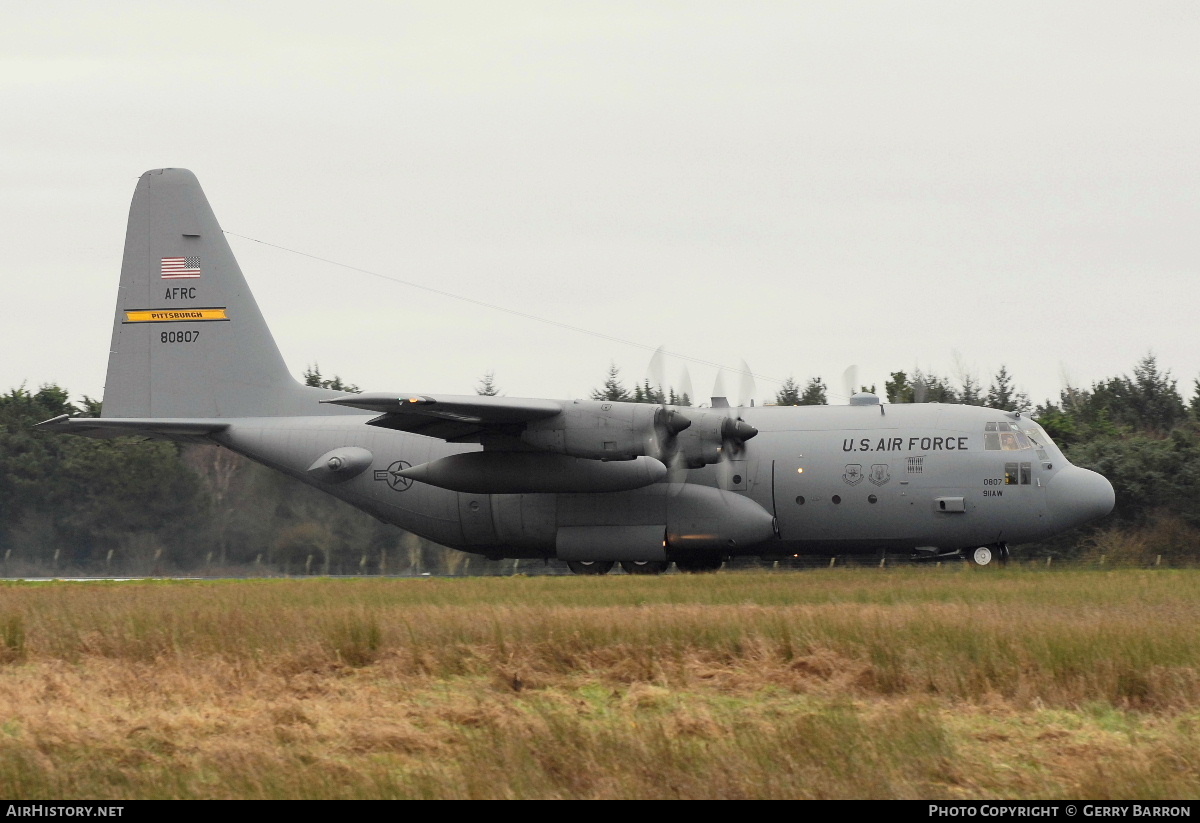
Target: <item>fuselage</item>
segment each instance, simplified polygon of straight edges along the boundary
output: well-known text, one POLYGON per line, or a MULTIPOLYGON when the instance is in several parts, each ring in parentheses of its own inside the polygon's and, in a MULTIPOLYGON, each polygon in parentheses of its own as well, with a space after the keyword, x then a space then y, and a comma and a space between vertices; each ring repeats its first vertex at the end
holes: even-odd
POLYGON ((670 559, 693 549, 727 556, 873 552, 883 549, 947 552, 971 546, 1033 541, 1105 515, 1113 506, 1113 487, 1100 475, 1071 465, 1040 427, 1028 417, 980 407, 931 404, 873 405, 859 406, 751 407, 734 410, 741 419, 758 429, 758 436, 726 452, 720 462, 697 469, 672 469, 663 481, 643 488, 611 493, 482 494, 452 491, 395 476, 395 471, 482 447, 447 443, 442 440, 368 425, 373 415, 231 419, 227 430, 212 437, 221 444, 329 492, 380 519, 447 546, 492 557, 585 557, 599 544, 630 543, 605 549, 613 559, 670 559), (335 449, 354 446, 370 453, 369 467, 346 482, 328 483, 312 471, 313 461, 335 449), (590 539, 578 529, 600 529, 590 539), (671 526, 672 516, 687 528, 671 526))

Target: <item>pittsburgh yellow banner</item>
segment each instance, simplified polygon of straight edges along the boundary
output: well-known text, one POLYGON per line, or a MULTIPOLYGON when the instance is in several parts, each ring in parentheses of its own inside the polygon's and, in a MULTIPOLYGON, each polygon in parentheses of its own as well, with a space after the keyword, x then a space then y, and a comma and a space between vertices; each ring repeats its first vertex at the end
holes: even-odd
POLYGON ((126 323, 149 322, 192 322, 228 320, 226 308, 168 309, 126 310, 126 323))

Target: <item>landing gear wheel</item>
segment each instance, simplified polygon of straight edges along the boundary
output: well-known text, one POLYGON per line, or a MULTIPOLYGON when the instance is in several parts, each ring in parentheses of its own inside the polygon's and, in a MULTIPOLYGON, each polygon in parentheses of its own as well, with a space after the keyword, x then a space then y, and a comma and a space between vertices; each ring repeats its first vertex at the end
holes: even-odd
POLYGON ((632 575, 655 575, 660 574, 666 571, 670 564, 668 561, 621 561, 621 565, 625 572, 632 575))
POLYGON ((724 561, 718 557, 702 557, 675 561, 677 567, 680 572, 689 573, 709 573, 718 571, 723 565, 724 561))
POLYGON ((973 566, 980 567, 989 567, 999 565, 1001 553, 991 546, 983 546, 970 549, 964 550, 963 556, 966 561, 973 566))
POLYGON ((614 566, 614 561, 568 561, 568 567, 573 573, 583 575, 602 575, 608 573, 614 566))

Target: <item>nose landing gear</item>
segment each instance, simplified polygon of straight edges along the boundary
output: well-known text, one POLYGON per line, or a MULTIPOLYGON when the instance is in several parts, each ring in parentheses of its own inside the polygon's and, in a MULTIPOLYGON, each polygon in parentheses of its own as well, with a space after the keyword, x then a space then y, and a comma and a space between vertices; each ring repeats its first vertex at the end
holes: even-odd
POLYGON ((981 567, 990 567, 1007 565, 1010 554, 1007 544, 1003 543, 962 550, 962 555, 965 561, 974 566, 981 567))

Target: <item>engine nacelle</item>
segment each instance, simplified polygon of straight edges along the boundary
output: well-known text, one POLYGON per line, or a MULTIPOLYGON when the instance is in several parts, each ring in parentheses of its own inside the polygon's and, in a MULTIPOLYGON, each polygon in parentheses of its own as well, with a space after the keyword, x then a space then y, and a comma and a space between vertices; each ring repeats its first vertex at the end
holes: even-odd
POLYGON ((678 437, 677 446, 678 452, 688 468, 697 468, 719 462, 723 447, 722 428, 728 419, 724 414, 718 414, 701 412, 693 414, 693 425, 678 437))
POLYGON ((681 409, 652 404, 580 400, 566 406, 562 413, 547 419, 529 422, 519 436, 521 441, 542 450, 575 457, 605 460, 630 460, 643 456, 655 458, 667 464, 682 460, 687 467, 696 468, 719 462, 726 447, 736 448, 758 433, 757 429, 721 410, 681 409))
POLYGON ((688 411, 693 425, 678 435, 676 447, 687 468, 697 468, 719 462, 725 449, 731 447, 736 449, 758 433, 757 429, 741 420, 718 411, 688 411))
POLYGON ((565 406, 562 413, 551 418, 528 423, 519 438, 524 442, 541 450, 577 457, 606 460, 629 460, 641 456, 658 457, 660 450, 655 426, 656 414, 660 414, 660 407, 648 404, 579 400, 565 406))

